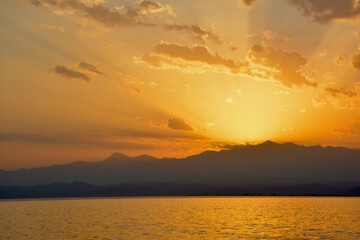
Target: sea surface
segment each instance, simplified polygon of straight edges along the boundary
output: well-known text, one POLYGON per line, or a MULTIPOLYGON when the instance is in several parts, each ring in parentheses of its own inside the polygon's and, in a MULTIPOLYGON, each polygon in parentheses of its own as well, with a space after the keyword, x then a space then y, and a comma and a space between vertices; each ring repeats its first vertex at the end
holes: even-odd
POLYGON ((14 200, 0 201, 0 239, 51 239, 186 239, 352 239, 360 239, 360 198, 340 197, 146 197, 142 198, 104 198, 21 200, 14 200))

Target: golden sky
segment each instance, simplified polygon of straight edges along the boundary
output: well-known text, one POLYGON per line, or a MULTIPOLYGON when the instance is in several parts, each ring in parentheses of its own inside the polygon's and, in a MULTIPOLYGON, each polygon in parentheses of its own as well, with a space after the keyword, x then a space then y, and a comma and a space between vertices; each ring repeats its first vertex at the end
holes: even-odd
POLYGON ((360 1, 353 0, 157 0, 1 0, 0 8, 0 169, 11 169, 58 164, 81 160, 91 161, 102 160, 116 150, 132 156, 145 153, 160 157, 183 157, 209 149, 221 149, 238 144, 262 142, 268 139, 279 142, 289 141, 309 145, 319 144, 360 148, 360 1))

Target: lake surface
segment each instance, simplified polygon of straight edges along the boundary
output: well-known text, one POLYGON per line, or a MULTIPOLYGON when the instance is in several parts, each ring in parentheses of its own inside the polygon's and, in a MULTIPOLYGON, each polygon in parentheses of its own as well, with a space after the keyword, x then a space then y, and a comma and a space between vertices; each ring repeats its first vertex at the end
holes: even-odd
POLYGON ((224 197, 205 198, 199 197, 158 197, 151 198, 122 198, 43 200, 18 200, 0 201, 0 239, 145 239, 353 239, 360 239, 360 198, 322 197, 224 197))

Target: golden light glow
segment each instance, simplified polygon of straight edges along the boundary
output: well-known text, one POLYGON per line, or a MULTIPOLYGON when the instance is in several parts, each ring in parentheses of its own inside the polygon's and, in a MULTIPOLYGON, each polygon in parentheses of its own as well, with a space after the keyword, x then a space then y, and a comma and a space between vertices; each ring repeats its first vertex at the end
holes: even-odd
MULTIPOLYGON (((160 156, 184 156, 208 149, 219 149, 222 145, 265 141, 269 139, 282 142, 289 141, 306 144, 339 145, 360 149, 360 127, 359 68, 356 57, 359 50, 359 24, 355 16, 338 16, 336 3, 325 6, 326 13, 333 12, 332 16, 315 12, 303 15, 305 5, 283 1, 254 1, 254 6, 245 6, 238 0, 224 1, 159 1, 151 0, 151 7, 142 1, 116 1, 41 0, 37 1, 0 1, 1 56, 0 61, 0 160, 0 168, 8 169, 37 166, 79 160, 100 160, 115 151, 136 155, 145 153, 160 156)), ((303 0, 311 4, 322 4, 303 0)))

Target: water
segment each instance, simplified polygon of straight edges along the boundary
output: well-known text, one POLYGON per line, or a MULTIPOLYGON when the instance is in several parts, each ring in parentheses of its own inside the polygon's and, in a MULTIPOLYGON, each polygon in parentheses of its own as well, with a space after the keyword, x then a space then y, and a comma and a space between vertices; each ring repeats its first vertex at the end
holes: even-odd
POLYGON ((360 198, 292 197, 231 197, 227 198, 219 197, 210 198, 192 197, 157 198, 122 198, 47 200, 26 200, 0 201, 0 239, 136 239, 352 239, 360 239, 360 198))

